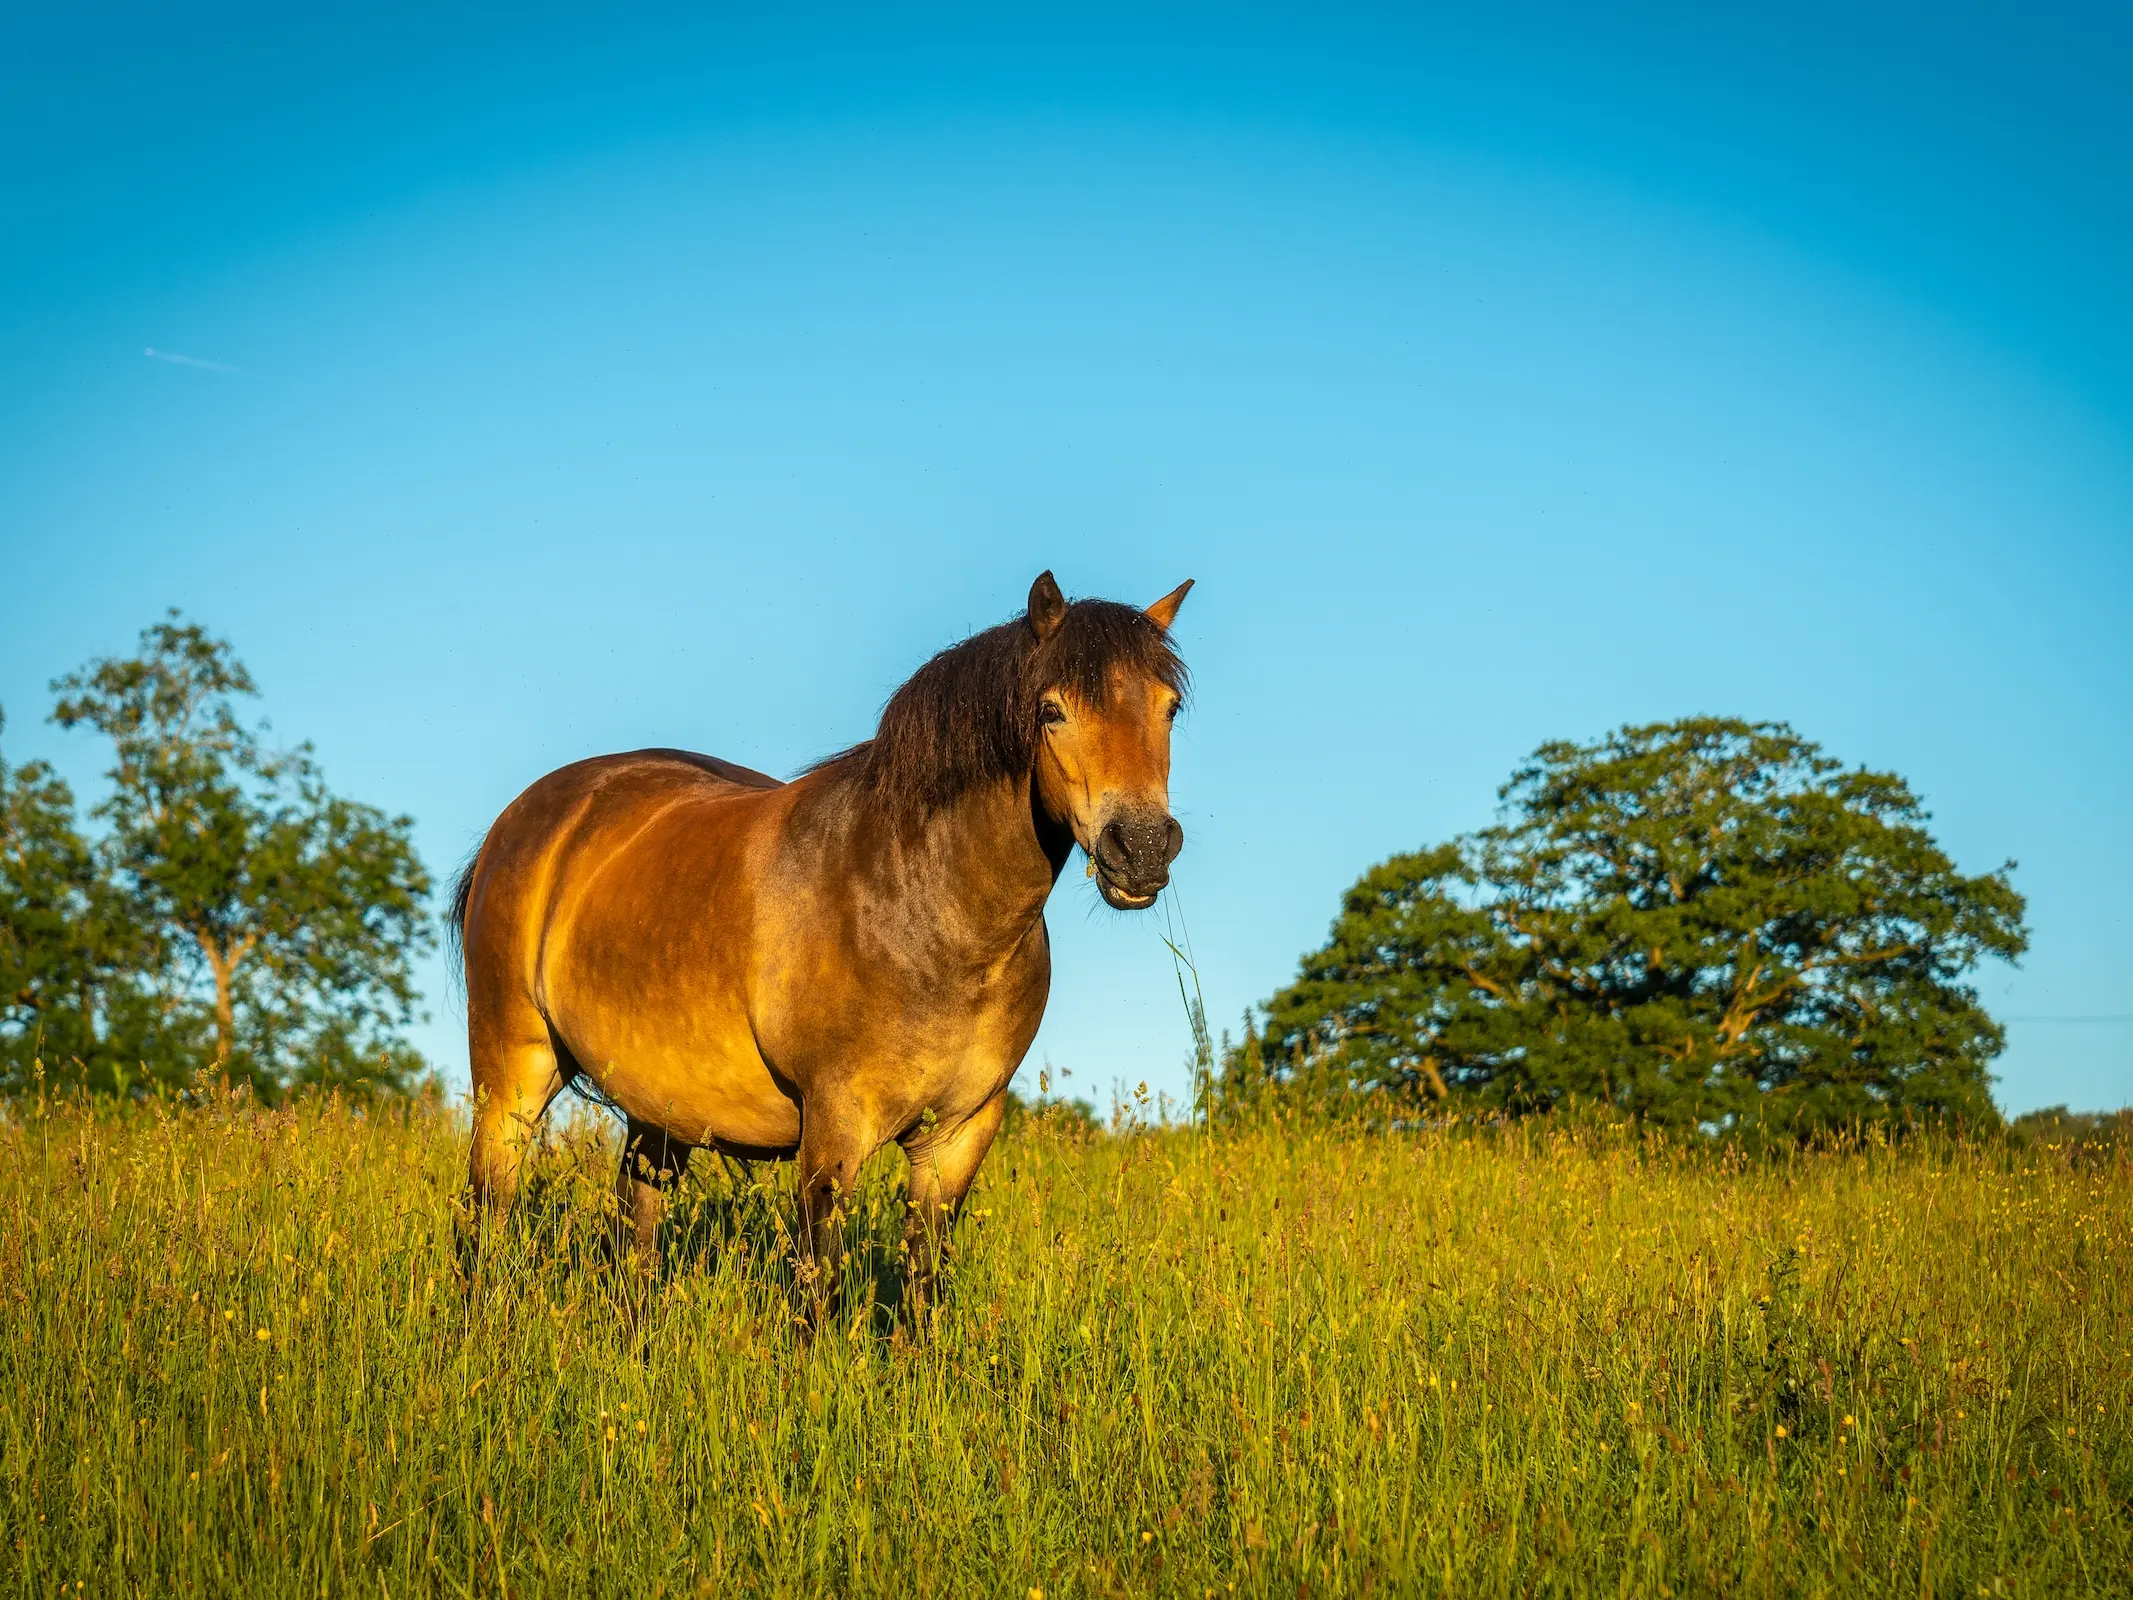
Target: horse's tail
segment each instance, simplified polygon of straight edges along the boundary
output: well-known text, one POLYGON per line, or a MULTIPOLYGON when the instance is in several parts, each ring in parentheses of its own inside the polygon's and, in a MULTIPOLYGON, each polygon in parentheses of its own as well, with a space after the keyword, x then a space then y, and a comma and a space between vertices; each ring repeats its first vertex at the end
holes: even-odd
POLYGON ((453 882, 446 919, 445 936, 452 965, 464 980, 465 932, 474 880, 484 840, 478 840, 468 855, 453 882))

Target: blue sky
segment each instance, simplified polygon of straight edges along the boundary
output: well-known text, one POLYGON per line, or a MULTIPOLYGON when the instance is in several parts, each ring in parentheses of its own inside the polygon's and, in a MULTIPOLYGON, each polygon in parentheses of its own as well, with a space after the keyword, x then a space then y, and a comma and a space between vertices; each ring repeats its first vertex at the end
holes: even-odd
MULTIPOLYGON (((413 816, 440 875, 525 782, 584 753, 682 743, 783 773, 865 734, 885 693, 933 649, 1011 612, 1045 566, 1072 592, 1145 600, 1196 577, 1179 629, 1200 687, 1177 744, 1178 896, 1217 1025, 1283 981, 1371 861, 1488 822, 1498 782, 1539 741, 1699 711, 1788 720, 1842 758, 1905 773, 1964 867, 2019 860, 2033 954, 1980 980, 2011 1029, 2002 1104, 2133 1102, 2133 848, 2126 829, 2133 663, 2133 24, 2102 8, 1805 6, 1728 19, 1691 6, 1595 8, 852 11, 598 15, 561 8, 95 7, 0 15, 0 693, 10 759, 50 755, 87 787, 100 752, 42 723, 47 681, 177 604, 237 642, 282 733, 311 738, 341 789, 413 816)), ((1058 981, 1037 1051, 1099 1097, 1115 1079, 1180 1090, 1188 1036, 1156 922, 1105 913, 1076 878, 1054 900, 1058 981)), ((437 967, 423 1047, 462 1074, 455 1003, 437 967)))

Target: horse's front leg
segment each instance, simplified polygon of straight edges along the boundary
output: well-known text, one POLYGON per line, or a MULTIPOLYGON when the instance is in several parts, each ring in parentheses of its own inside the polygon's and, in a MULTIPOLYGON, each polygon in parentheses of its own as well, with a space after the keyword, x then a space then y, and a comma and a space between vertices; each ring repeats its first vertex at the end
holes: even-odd
POLYGON ((923 1315, 936 1290, 943 1248, 952 1223, 1004 1119, 1007 1100, 1004 1090, 958 1125, 915 1130, 902 1141, 910 1166, 904 1248, 908 1264, 903 1306, 914 1329, 921 1328, 923 1315))
POLYGON ((869 1121, 854 1108, 841 1107, 834 1102, 810 1100, 802 1107, 802 1134, 799 1147, 800 1274, 812 1321, 819 1322, 836 1300, 843 1260, 845 1224, 863 1163, 879 1141, 869 1121))

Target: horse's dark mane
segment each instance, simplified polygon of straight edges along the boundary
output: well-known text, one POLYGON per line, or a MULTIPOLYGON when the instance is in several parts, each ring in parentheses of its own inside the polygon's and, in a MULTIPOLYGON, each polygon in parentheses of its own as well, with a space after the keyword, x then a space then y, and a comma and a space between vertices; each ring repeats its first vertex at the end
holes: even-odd
POLYGON ((938 653, 889 697, 873 738, 819 764, 822 768, 846 767, 885 809, 928 815, 978 785, 1027 773, 1035 762, 1039 700, 1046 689, 1060 688, 1088 706, 1099 707, 1110 701, 1117 669, 1152 678, 1183 694, 1188 674, 1163 629, 1138 608, 1101 599, 1072 602, 1052 636, 1040 641, 1025 615, 986 630, 938 653))

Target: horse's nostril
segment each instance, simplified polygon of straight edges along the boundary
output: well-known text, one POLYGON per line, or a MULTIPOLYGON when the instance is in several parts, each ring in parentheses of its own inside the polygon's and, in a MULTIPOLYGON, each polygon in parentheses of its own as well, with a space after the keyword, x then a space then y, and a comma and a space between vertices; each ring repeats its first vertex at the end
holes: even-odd
POLYGON ((1102 828, 1098 841, 1099 853, 1109 862, 1123 864, 1131 859, 1131 852, 1124 828, 1121 823, 1114 821, 1102 828))
POLYGON ((1181 851, 1184 843, 1184 835, 1181 825, 1173 818, 1166 820, 1165 841, 1163 848, 1165 866, 1175 860, 1181 851))

